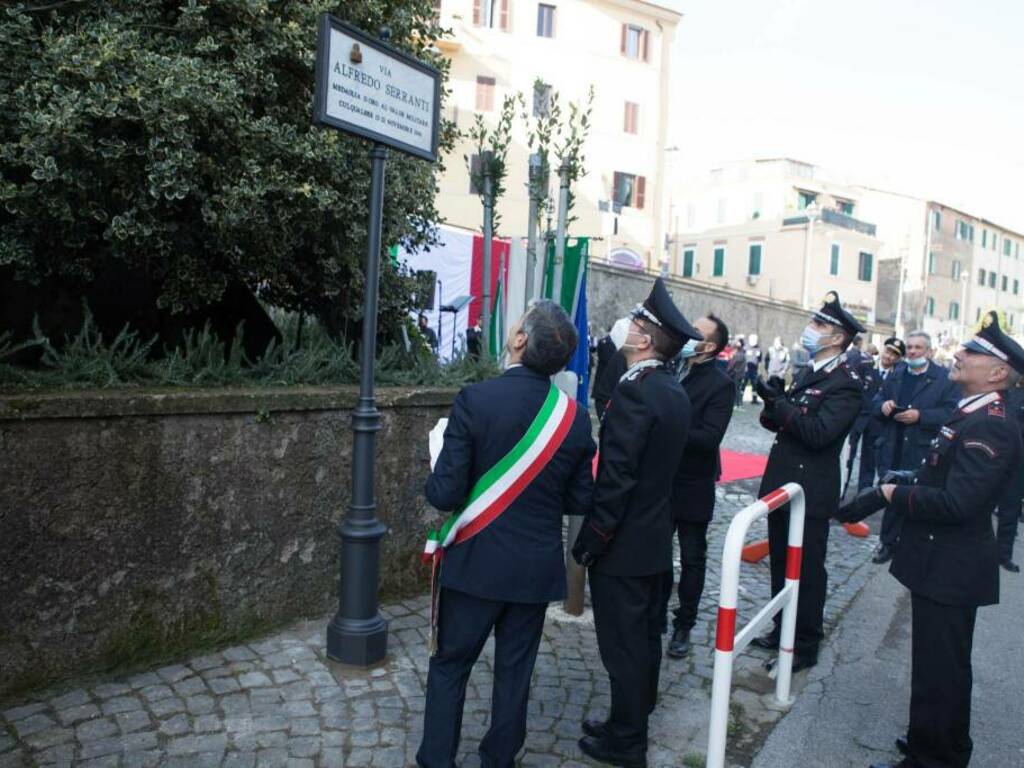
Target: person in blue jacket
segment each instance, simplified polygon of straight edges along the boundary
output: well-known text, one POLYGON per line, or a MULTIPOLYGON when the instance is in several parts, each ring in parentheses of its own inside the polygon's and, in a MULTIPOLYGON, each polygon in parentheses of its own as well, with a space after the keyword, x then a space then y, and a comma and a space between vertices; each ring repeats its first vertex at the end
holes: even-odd
MULTIPOLYGON (((905 360, 886 378, 873 401, 872 416, 881 422, 881 433, 876 442, 877 469, 879 478, 892 470, 916 470, 921 466, 938 431, 954 412, 961 395, 959 386, 950 380, 947 370, 931 361, 931 338, 926 332, 919 330, 907 335, 905 360)), ((898 518, 887 510, 883 517, 879 547, 873 559, 874 563, 884 563, 891 559, 895 542, 899 535, 898 518)))
MULTIPOLYGON (((525 740, 530 681, 540 643, 547 605, 566 596, 566 577, 562 534, 563 514, 584 515, 590 513, 593 492, 592 461, 596 450, 587 409, 573 405, 575 412, 556 451, 539 462, 539 474, 519 478, 525 485, 498 517, 472 537, 447 547, 441 560, 436 652, 429 661, 423 739, 415 760, 423 768, 455 768, 467 684, 472 668, 493 630, 495 638, 493 703, 488 730, 479 746, 480 763, 487 768, 511 768, 525 740)), ((511 330, 507 343, 509 367, 501 377, 464 387, 454 401, 439 457, 426 485, 426 500, 443 513, 462 509, 485 472, 490 479, 522 443, 552 393, 551 375, 565 368, 577 345, 577 332, 565 312, 555 302, 541 301, 532 306, 511 330)))

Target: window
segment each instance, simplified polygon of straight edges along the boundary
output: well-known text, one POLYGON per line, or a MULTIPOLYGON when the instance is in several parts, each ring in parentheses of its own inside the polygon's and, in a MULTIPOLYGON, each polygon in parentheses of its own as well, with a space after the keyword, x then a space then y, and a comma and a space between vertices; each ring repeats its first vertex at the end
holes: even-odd
POLYGON ((1014 279, 1013 284, 1013 291, 1014 295, 1018 295, 1020 291, 1020 283, 1019 279, 1014 279))
POLYGON ((928 274, 936 274, 936 265, 937 261, 936 256, 934 252, 929 252, 928 257, 928 274))
POLYGON ((483 194, 482 181, 482 157, 478 154, 474 154, 470 156, 469 166, 470 164, 470 183, 469 190, 470 194, 474 194, 479 195, 483 194))
POLYGON ((797 204, 798 210, 804 210, 813 203, 815 203, 817 198, 817 193, 809 192, 802 190, 797 190, 798 194, 798 202, 797 204))
POLYGON ((841 213, 852 216, 854 211, 854 203, 848 200, 836 199, 836 208, 841 213))
POLYGON ((941 232, 941 216, 940 211, 936 210, 932 212, 933 231, 937 232, 941 232))
POLYGON ((713 277, 720 277, 724 275, 725 247, 715 247, 713 253, 713 277))
POLYGON ((685 249, 683 253, 683 258, 682 277, 692 277, 694 273, 694 258, 695 254, 694 249, 690 248, 691 249, 685 249))
POLYGON ((873 266, 873 255, 865 252, 859 252, 858 277, 859 280, 869 282, 872 280, 873 266))
POLYGON ((555 18, 556 6, 545 4, 538 4, 537 19, 537 36, 549 38, 553 38, 555 34, 555 18))
POLYGON ((1001 289, 1003 292, 1007 292, 1009 283, 1008 276, 1004 275, 1002 277, 1002 282, 1001 289))
POLYGON ((933 297, 927 297, 925 304, 925 315, 930 317, 935 315, 935 301, 933 297))
POLYGON ((476 111, 493 111, 494 107, 494 97, 496 80, 492 77, 478 76, 476 79, 476 111))
POLYGON ((979 269, 978 276, 978 283, 980 286, 984 286, 986 281, 986 271, 983 269, 979 269))
POLYGON ((959 303, 955 301, 951 301, 949 307, 949 320, 958 320, 959 318, 960 310, 959 303))
POLYGON ((980 319, 981 309, 979 306, 976 310, 976 316, 975 321, 977 321, 980 319))
POLYGON ((620 52, 627 58, 647 62, 649 58, 649 32, 641 27, 624 23, 621 28, 620 52))
POLYGON ((998 243, 997 233, 993 231, 991 241, 991 247, 993 251, 997 251, 998 247, 997 243, 998 243))
POLYGON ((1009 256, 1011 255, 1012 245, 1013 245, 1012 241, 1007 238, 1004 238, 1003 243, 1003 251, 1004 255, 1009 256))
POLYGON ((952 265, 952 278, 955 280, 959 280, 961 276, 962 270, 962 265, 960 260, 953 260, 952 265))
POLYGON ((989 287, 994 289, 996 286, 997 276, 995 272, 989 272, 988 277, 988 283, 989 287))
POLYGON ((987 229, 983 229, 982 246, 984 248, 988 247, 987 246, 988 237, 988 233, 987 229))
POLYGON ((639 134, 639 104, 627 101, 624 107, 624 132, 628 134, 639 134))
POLYGON ((749 245, 748 268, 748 275, 753 276, 757 276, 761 274, 761 262, 763 246, 761 243, 752 243, 749 245))
POLYGON ((1017 242, 1015 246, 1015 254, 1014 258, 1018 258, 1019 260, 1020 254, 1020 242, 1017 242))
POLYGON ((504 31, 509 31, 509 0, 473 0, 473 25, 490 28, 499 28, 504 31))
POLYGON ((645 200, 645 177, 615 171, 613 178, 613 200, 621 206, 643 209, 645 200))
POLYGON ((552 85, 540 82, 534 84, 533 99, 533 117, 547 117, 550 111, 552 90, 552 85))
POLYGON ((831 276, 835 276, 839 275, 840 253, 840 245, 834 242, 831 246, 829 273, 831 276))

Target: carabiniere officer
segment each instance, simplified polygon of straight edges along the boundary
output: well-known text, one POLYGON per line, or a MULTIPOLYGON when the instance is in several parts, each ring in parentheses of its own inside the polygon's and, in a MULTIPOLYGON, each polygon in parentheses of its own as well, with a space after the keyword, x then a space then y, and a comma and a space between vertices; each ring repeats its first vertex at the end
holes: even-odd
POLYGON ((840 509, 838 517, 843 522, 856 522, 884 505, 903 519, 889 572, 911 591, 912 627, 911 700, 907 736, 896 739, 896 747, 905 754, 898 764, 878 763, 871 768, 964 768, 969 762, 973 747, 970 732, 972 681, 971 655, 977 607, 999 602, 999 558, 992 526, 992 512, 1021 463, 1024 447, 1017 420, 1006 404, 1006 391, 1017 385, 1024 371, 1024 349, 1001 331, 998 314, 994 311, 985 314, 980 329, 956 354, 950 377, 964 393, 957 409, 932 441, 924 462, 907 484, 886 483, 859 493, 854 501, 840 509))

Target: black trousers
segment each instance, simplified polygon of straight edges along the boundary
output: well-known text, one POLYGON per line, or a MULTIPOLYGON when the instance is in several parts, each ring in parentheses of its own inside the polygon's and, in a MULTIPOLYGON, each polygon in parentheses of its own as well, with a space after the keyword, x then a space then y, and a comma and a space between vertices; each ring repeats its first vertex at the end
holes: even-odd
POLYGON ((924 768, 965 768, 970 761, 973 745, 970 735, 972 676, 971 656, 977 608, 942 605, 916 593, 912 593, 912 666, 910 720, 908 732, 909 751, 914 765, 924 768))
POLYGON ((466 689, 471 670, 492 630, 495 635, 494 677, 490 726, 478 749, 484 768, 513 768, 515 758, 525 741, 529 687, 543 628, 547 604, 509 603, 484 599, 453 590, 441 589, 438 622, 438 649, 429 666, 424 719, 424 734, 416 759, 420 768, 454 768, 459 744, 466 689))
MULTIPOLYGON (((827 589, 827 573, 825 567, 825 559, 830 526, 830 520, 805 517, 804 532, 794 651, 797 655, 817 657, 819 645, 824 636, 823 627, 824 607, 827 589)), ((788 505, 769 514, 768 518, 771 584, 773 597, 784 588, 790 511, 788 505)), ((776 632, 781 630, 781 611, 774 618, 776 632)))
POLYGON ((608 722, 609 739, 617 748, 629 751, 646 751, 648 718, 656 702, 661 659, 661 635, 663 574, 640 577, 622 577, 599 573, 591 570, 589 576, 597 639, 601 659, 609 676, 611 693, 611 709, 608 722))
POLYGON ((1004 561, 1012 560, 1014 543, 1016 537, 1021 508, 1022 498, 1020 486, 1015 483, 1003 495, 999 503, 998 510, 997 539, 999 550, 1000 559, 1004 561))
MULTIPOLYGON (((705 584, 708 522, 695 522, 676 520, 675 524, 680 550, 680 578, 678 584, 678 605, 674 612, 673 629, 688 632, 695 626, 700 602, 705 584)), ((670 571, 665 574, 665 581, 662 591, 662 628, 667 627, 667 613, 674 580, 674 573, 670 571)))
POLYGON ((858 490, 863 490, 874 484, 877 466, 875 442, 878 436, 877 429, 873 424, 873 419, 869 421, 860 437, 860 459, 858 481, 858 490))

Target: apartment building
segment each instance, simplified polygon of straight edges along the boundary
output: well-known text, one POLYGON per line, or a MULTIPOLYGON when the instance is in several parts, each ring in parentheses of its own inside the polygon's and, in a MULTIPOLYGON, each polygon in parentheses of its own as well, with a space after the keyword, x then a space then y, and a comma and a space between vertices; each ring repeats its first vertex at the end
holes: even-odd
MULTIPOLYGON (((465 133, 479 114, 493 128, 506 95, 522 92, 529 110, 545 109, 544 88, 535 100, 534 85, 538 79, 559 93, 564 115, 569 101, 583 102, 590 87, 594 89, 592 125, 585 151, 586 176, 576 185, 571 234, 601 237, 591 250, 592 258, 606 258, 630 267, 657 268, 664 255, 666 210, 665 167, 672 154, 666 151, 670 58, 673 36, 681 16, 675 1, 663 0, 439 0, 440 24, 452 33, 437 45, 451 60, 447 115, 465 133)), ((472 164, 475 147, 465 138, 449 157, 436 200, 441 215, 452 225, 479 231, 482 219, 481 205, 464 157, 472 164)), ((528 206, 528 152, 526 127, 518 120, 508 159, 507 192, 499 204, 502 235, 526 235, 528 206)), ((551 182, 553 196, 557 198, 557 176, 551 182)))
POLYGON ((672 271, 681 277, 809 307, 816 306, 827 291, 835 289, 851 312, 874 324, 878 253, 883 245, 877 238, 875 224, 860 218, 858 188, 829 177, 821 168, 784 157, 727 164, 702 177, 681 183, 674 191, 672 224, 672 271))

